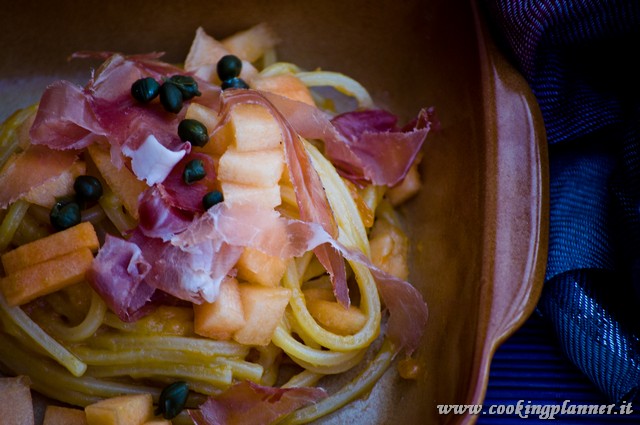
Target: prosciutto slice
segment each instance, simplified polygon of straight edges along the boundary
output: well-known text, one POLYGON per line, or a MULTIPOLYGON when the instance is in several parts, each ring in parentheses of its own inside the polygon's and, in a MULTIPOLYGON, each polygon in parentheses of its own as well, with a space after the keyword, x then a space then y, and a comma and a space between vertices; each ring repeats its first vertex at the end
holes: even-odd
POLYGON ((326 391, 320 388, 307 387, 279 388, 262 386, 248 381, 244 381, 234 385, 220 395, 208 398, 206 402, 201 405, 199 410, 190 410, 189 414, 197 425, 266 425, 278 422, 283 417, 302 407, 319 401, 327 396, 326 391))
POLYGON ((0 174, 0 209, 6 208, 10 204, 34 188, 60 175, 71 167, 78 157, 76 151, 56 151, 43 146, 37 146, 31 145, 27 150, 17 154, 9 161, 0 174))
POLYGON ((397 116, 382 110, 372 110, 349 112, 330 119, 326 113, 312 106, 270 93, 264 93, 265 97, 282 113, 295 132, 306 138, 323 140, 325 144, 325 154, 343 176, 358 184, 369 182, 378 185, 393 186, 402 180, 419 152, 430 130, 437 125, 433 109, 422 109, 412 124, 402 129, 397 127, 397 116))
MULTIPOLYGON (((302 220, 320 224, 332 237, 337 237, 337 226, 319 177, 312 165, 301 141, 296 133, 279 111, 262 93, 251 90, 231 90, 221 95, 222 105, 221 112, 224 117, 235 104, 242 103, 252 103, 261 105, 267 108, 279 124, 282 132, 286 164, 290 174, 302 220)), ((339 303, 346 307, 350 304, 346 279, 346 268, 343 260, 335 249, 328 245, 321 245, 316 248, 314 252, 331 277, 334 293, 339 303)), ((226 120, 221 120, 220 129, 226 120)))
POLYGON ((105 241, 87 274, 87 278, 94 290, 98 293, 113 312, 123 321, 134 321, 141 317, 146 312, 143 308, 151 298, 155 289, 145 283, 144 279, 151 269, 150 263, 145 260, 139 247, 134 243, 107 234, 105 241))
POLYGON ((226 243, 233 246, 249 246, 270 255, 286 259, 299 256, 322 245, 328 245, 344 258, 361 263, 370 269, 376 281, 378 289, 389 312, 389 318, 387 335, 394 344, 397 350, 404 350, 410 355, 417 347, 427 321, 428 310, 420 292, 407 282, 380 270, 359 250, 347 248, 338 242, 317 223, 288 219, 279 215, 276 211, 257 211, 249 206, 229 208, 225 203, 215 205, 210 209, 183 232, 172 239, 171 243, 185 250, 189 250, 206 241, 214 241, 218 244, 226 243))

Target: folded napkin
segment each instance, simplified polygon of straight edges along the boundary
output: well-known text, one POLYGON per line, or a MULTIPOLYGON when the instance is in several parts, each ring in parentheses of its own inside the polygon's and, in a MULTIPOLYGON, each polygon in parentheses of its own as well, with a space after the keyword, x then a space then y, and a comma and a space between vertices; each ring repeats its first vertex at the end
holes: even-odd
POLYGON ((540 106, 549 144, 550 190, 550 219, 549 250, 544 288, 537 311, 550 321, 566 354, 604 394, 614 402, 635 399, 640 385, 640 70, 637 58, 640 54, 640 2, 636 0, 481 0, 481 8, 497 42, 528 82, 540 106))

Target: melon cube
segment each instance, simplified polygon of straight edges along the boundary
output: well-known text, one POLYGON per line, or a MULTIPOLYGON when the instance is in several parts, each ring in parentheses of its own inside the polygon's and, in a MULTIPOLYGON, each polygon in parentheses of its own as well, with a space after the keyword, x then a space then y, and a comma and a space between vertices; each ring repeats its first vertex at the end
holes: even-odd
POLYGON ((283 152, 280 148, 256 151, 240 151, 230 148, 220 157, 218 168, 218 177, 220 181, 236 183, 261 187, 270 187, 278 184, 284 168, 284 161, 283 152))
POLYGON ((2 424, 11 425, 34 425, 34 413, 29 378, 25 376, 19 376, 17 377, 4 377, 0 378, 0 416, 2 424))
POLYGON ((141 425, 153 418, 153 403, 151 394, 145 393, 120 396, 106 399, 96 402, 85 407, 85 411, 88 425, 141 425))
POLYGON ((111 162, 111 153, 107 147, 94 143, 88 147, 88 151, 93 161, 112 192, 117 194, 128 213, 137 220, 139 218, 138 211, 138 201, 141 194, 147 187, 146 183, 140 180, 125 166, 118 168, 111 162))
POLYGON ((280 186, 276 185, 269 187, 259 187, 251 185, 247 185, 227 182, 221 182, 221 187, 225 202, 229 205, 239 204, 252 205, 256 208, 272 209, 281 204, 280 190, 280 186))
POLYGON ((211 303, 194 304, 194 330, 197 334, 217 340, 227 340, 231 338, 234 332, 241 328, 245 322, 242 303, 238 287, 238 281, 234 278, 227 278, 220 284, 220 291, 216 300, 211 303))
POLYGON ((309 89, 300 79, 293 75, 289 74, 276 74, 278 75, 266 76, 259 75, 252 80, 251 84, 254 89, 272 93, 294 100, 302 102, 315 107, 315 103, 309 89))
POLYGON ((306 298, 306 304, 310 314, 321 325, 328 330, 339 335, 352 335, 361 329, 364 325, 367 319, 363 312, 357 307, 352 305, 348 309, 334 301, 328 301, 323 298, 306 298))
POLYGON ((48 405, 46 408, 43 423, 43 425, 87 425, 86 415, 84 410, 52 405, 48 405))
POLYGON ((28 202, 45 207, 50 208, 56 203, 58 199, 73 193, 73 186, 76 178, 81 175, 86 174, 86 163, 83 161, 76 161, 72 166, 61 174, 49 180, 38 186, 33 187, 23 198, 28 202))
POLYGON ((422 186, 420 172, 419 174, 417 163, 414 163, 409 169, 406 175, 402 181, 388 190, 385 195, 392 205, 396 206, 406 201, 416 195, 420 190, 422 186))
POLYGON ((230 123, 232 127, 234 136, 232 143, 237 150, 244 151, 271 149, 279 147, 282 143, 282 136, 279 124, 267 109, 261 105, 244 103, 236 105, 230 112, 230 123))
POLYGON ((402 230, 385 219, 380 219, 375 222, 370 234, 370 243, 371 259, 374 264, 384 271, 392 275, 402 279, 407 279, 409 274, 408 261, 408 239, 402 230))
POLYGON ((233 339, 242 344, 250 345, 265 346, 269 344, 276 328, 283 316, 292 293, 289 289, 281 287, 268 287, 250 284, 240 284, 239 289, 246 321, 242 328, 235 332, 233 339))
POLYGON ((238 277, 244 280, 266 286, 277 287, 286 270, 286 264, 284 260, 276 256, 272 256, 250 247, 246 247, 236 264, 238 277))

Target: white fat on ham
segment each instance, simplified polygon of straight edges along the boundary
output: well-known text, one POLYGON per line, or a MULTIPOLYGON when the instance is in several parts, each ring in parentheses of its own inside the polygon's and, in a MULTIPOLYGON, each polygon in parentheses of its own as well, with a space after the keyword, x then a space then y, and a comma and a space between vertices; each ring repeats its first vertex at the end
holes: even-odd
POLYGON ((122 150, 124 154, 131 159, 131 165, 133 171, 139 179, 144 180, 150 186, 163 182, 173 168, 186 154, 188 150, 174 151, 167 148, 159 142, 155 136, 151 133, 138 148, 134 150, 125 145, 122 150))

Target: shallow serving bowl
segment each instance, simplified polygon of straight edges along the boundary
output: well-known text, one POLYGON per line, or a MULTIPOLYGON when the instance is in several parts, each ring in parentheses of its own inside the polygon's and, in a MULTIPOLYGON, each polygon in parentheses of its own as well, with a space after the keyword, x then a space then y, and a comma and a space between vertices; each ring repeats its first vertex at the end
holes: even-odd
POLYGON ((424 366, 418 381, 404 381, 391 369, 367 397, 324 419, 327 423, 402 424, 473 423, 475 417, 438 415, 437 404, 475 404, 483 401, 491 358, 497 346, 529 316, 540 292, 546 254, 546 159, 544 136, 538 110, 522 78, 497 54, 472 3, 445 0, 385 1, 232 1, 42 1, 5 2, 0 19, 0 100, 0 121, 15 109, 35 103, 46 85, 62 77, 82 84, 89 78, 89 63, 66 60, 71 53, 82 50, 102 50, 129 53, 165 51, 167 61, 182 62, 198 25, 219 38, 261 22, 269 22, 280 36, 279 57, 308 69, 319 67, 349 74, 367 87, 378 104, 409 120, 423 106, 435 106, 442 128, 428 137, 422 163, 424 187, 421 193, 401 209, 413 244, 411 281, 422 291, 430 309, 430 317, 418 356, 424 366))

